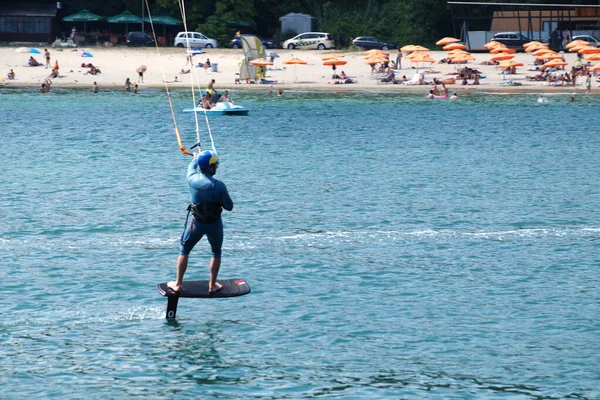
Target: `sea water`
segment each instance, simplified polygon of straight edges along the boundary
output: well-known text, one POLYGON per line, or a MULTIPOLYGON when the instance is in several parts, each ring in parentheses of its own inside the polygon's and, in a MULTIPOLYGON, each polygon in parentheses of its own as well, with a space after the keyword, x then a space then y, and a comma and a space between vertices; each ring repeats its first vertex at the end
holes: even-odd
MULTIPOLYGON (((181 299, 176 322, 165 321, 166 300, 157 293, 155 284, 174 279, 176 259, 189 196, 184 173, 191 158, 179 152, 165 91, 144 89, 138 96, 115 90, 91 91, 55 89, 49 96, 25 90, 0 90, 0 299, 0 398, 297 398, 320 397, 359 398, 600 398, 600 184, 598 112, 600 100, 597 96, 549 95, 540 103, 537 95, 466 95, 457 100, 428 100, 419 94, 318 93, 287 92, 281 97, 267 93, 233 92, 234 101, 252 110, 248 117, 209 117, 210 129, 222 161, 217 177, 226 183, 235 202, 234 212, 224 214, 225 237, 221 278, 245 278, 253 291, 246 297, 219 300, 181 299)), ((176 119, 186 147, 196 143, 195 116, 180 112, 192 105, 189 91, 173 92, 176 119)), ((210 251, 205 239, 193 251, 186 279, 207 279, 210 251)), ((211 148, 207 125, 201 114, 198 125, 203 148, 211 148)))

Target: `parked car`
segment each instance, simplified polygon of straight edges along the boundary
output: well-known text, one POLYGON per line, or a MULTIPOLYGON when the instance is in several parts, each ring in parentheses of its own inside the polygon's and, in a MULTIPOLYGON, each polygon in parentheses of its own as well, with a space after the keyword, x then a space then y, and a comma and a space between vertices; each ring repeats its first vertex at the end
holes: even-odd
MULTIPOLYGON (((242 42, 239 36, 235 35, 233 39, 231 40, 230 45, 233 48, 242 48, 242 42)), ((276 47, 274 42, 270 40, 259 38, 264 48, 269 49, 273 49, 276 47)), ((253 35, 246 35, 242 34, 242 36, 255 36, 253 35)))
POLYGON ((217 48, 218 44, 217 40, 211 39, 207 37, 201 33, 197 32, 179 32, 176 37, 174 41, 174 46, 179 47, 186 47, 189 40, 190 47, 203 48, 217 48))
POLYGON ((598 47, 600 48, 600 40, 595 38, 595 37, 588 35, 578 35, 572 37, 572 40, 581 40, 589 42, 590 47, 591 46, 598 47))
POLYGON ((323 50, 327 49, 331 49, 335 47, 335 44, 332 36, 330 33, 314 32, 307 32, 298 35, 294 37, 283 42, 283 48, 292 49, 298 48, 313 49, 323 50))
POLYGON ((490 41, 495 41, 503 44, 510 48, 523 49, 522 45, 531 41, 530 39, 517 32, 499 32, 494 35, 490 41))
POLYGON ((145 33, 140 31, 132 31, 128 33, 127 40, 127 45, 132 47, 135 46, 154 46, 155 43, 152 37, 145 33))
POLYGON ((383 50, 396 49, 398 45, 388 42, 382 41, 372 36, 365 36, 363 37, 358 37, 352 40, 352 44, 359 47, 366 49, 379 49, 383 50))

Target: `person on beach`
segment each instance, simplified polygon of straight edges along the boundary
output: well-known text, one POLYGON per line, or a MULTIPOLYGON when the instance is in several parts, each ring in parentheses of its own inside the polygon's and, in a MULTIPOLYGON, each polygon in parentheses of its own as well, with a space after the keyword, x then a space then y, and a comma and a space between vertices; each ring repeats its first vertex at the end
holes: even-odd
POLYGON ((399 48, 398 51, 396 59, 396 69, 401 69, 402 52, 399 48))
POLYGON ((219 164, 219 157, 214 151, 203 151, 195 157, 188 166, 187 177, 191 200, 188 210, 189 211, 185 230, 181 237, 180 244, 180 251, 177 262, 176 280, 166 284, 174 293, 179 293, 188 264, 189 253, 205 234, 211 247, 212 255, 209 266, 210 275, 209 284, 209 293, 215 293, 223 287, 217 280, 221 262, 223 235, 223 226, 221 216, 222 210, 232 211, 234 204, 224 183, 214 178, 219 164), (189 213, 193 216, 188 225, 189 213))
POLYGON ((35 66, 39 66, 39 64, 37 60, 32 56, 30 56, 30 59, 28 61, 28 65, 33 67, 35 66))
POLYGON ((134 94, 138 94, 138 85, 137 82, 134 86, 134 90, 133 92, 134 94))
POLYGON ((50 54, 48 50, 49 49, 45 49, 45 51, 44 55, 46 60, 46 64, 45 68, 48 69, 50 65, 50 54))
POLYGON ((8 74, 7 73, 7 78, 10 80, 14 80, 15 78, 15 73, 12 68, 8 74))
POLYGON ((124 91, 127 93, 131 92, 131 83, 130 78, 126 78, 125 87, 124 91))
POLYGON ((204 67, 205 72, 211 67, 211 63, 209 59, 207 58, 206 62, 203 65, 203 69, 204 67))
POLYGON ((457 94, 455 91, 450 98, 452 100, 457 100, 458 98, 457 94))
POLYGON ((99 87, 97 83, 98 82, 94 82, 93 87, 93 93, 98 93, 99 89, 99 87))
POLYGON ((142 83, 144 82, 143 77, 144 73, 146 72, 147 68, 145 65, 141 65, 136 71, 138 74, 138 83, 142 83))

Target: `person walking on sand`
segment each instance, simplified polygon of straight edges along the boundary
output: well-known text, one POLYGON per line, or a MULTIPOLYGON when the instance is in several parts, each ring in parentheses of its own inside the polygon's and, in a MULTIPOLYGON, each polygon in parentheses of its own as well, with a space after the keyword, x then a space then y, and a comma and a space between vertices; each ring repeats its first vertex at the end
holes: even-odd
POLYGON ((44 54, 46 62, 46 64, 45 68, 48 69, 50 66, 50 53, 47 48, 46 50, 45 48, 45 52, 44 54))
POLYGON ((138 74, 138 83, 142 83, 144 82, 143 77, 144 73, 146 72, 147 68, 145 65, 141 65, 136 71, 138 74))
POLYGON ((209 293, 214 293, 221 289, 222 285, 216 280, 220 269, 223 238, 223 226, 221 216, 222 210, 232 211, 234 204, 224 183, 214 178, 219 164, 219 156, 213 151, 203 151, 192 160, 187 169, 187 180, 191 199, 191 203, 188 208, 188 218, 186 218, 186 227, 180 241, 180 251, 177 262, 176 280, 166 284, 174 293, 179 293, 188 264, 189 253, 205 234, 211 247, 212 255, 209 266, 210 275, 209 282, 209 293), (189 221, 189 213, 193 215, 189 221))

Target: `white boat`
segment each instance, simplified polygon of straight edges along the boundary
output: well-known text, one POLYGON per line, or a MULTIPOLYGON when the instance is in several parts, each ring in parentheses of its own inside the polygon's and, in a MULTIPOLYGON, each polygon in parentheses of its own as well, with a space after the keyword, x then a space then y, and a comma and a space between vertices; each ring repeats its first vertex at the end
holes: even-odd
POLYGON ((188 113, 197 112, 202 114, 206 112, 207 115, 248 115, 250 110, 238 105, 236 105, 230 102, 218 102, 213 108, 204 110, 206 109, 199 107, 191 108, 182 110, 184 113, 188 113))

